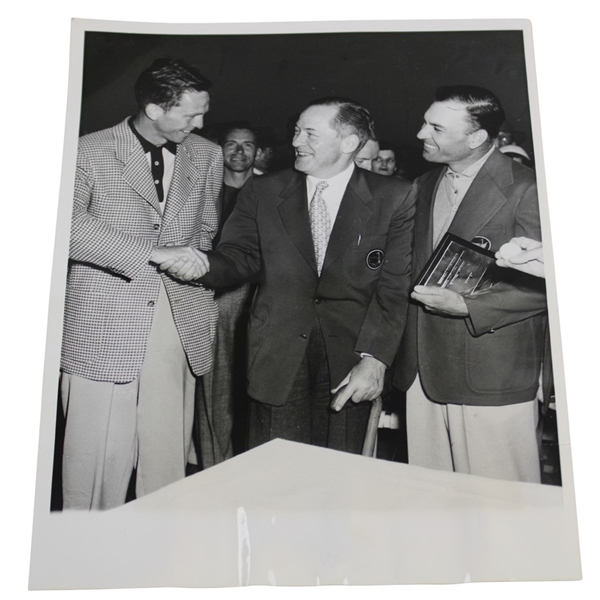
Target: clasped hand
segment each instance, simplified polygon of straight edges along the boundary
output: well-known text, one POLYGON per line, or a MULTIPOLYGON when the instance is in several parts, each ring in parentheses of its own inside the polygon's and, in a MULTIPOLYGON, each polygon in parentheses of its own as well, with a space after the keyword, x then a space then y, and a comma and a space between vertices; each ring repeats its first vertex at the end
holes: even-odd
POLYGON ((184 282, 188 282, 199 278, 206 274, 210 269, 210 265, 206 254, 190 246, 173 246, 160 246, 153 249, 150 261, 158 266, 159 269, 166 272, 173 277, 184 282))

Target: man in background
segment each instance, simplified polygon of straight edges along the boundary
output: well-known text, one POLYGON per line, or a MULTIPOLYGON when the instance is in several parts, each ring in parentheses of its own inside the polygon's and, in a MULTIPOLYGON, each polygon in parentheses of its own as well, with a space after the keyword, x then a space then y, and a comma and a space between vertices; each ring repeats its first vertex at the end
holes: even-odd
POLYGON ((355 157, 354 162, 359 167, 369 171, 373 171, 373 161, 377 158, 379 150, 379 142, 375 139, 369 139, 355 157))
POLYGON ((273 135, 268 131, 264 130, 256 134, 256 140, 257 148, 253 170, 253 174, 258 175, 263 175, 268 173, 272 168, 275 157, 275 141, 273 135))
POLYGON ((134 87, 139 112, 114 127, 81 137, 78 149, 65 308, 60 387, 62 405, 66 419, 63 460, 63 508, 106 509, 123 504, 135 468, 137 497, 184 477, 192 430, 196 378, 210 369, 217 311, 212 292, 195 282, 203 270, 202 251, 209 250, 217 227, 216 203, 222 182, 222 160, 220 148, 191 132, 202 127, 204 116, 209 109, 209 82, 195 68, 181 60, 159 59, 141 73, 134 87))

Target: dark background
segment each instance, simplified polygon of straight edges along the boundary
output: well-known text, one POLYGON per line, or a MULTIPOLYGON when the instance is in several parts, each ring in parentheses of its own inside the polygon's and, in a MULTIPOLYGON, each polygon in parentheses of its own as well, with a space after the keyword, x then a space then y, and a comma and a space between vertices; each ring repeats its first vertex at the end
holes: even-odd
POLYGON ((87 32, 85 40, 84 70, 80 134, 88 133, 114 125, 137 111, 132 88, 139 73, 157 57, 181 58, 196 65, 213 82, 210 110, 205 121, 205 127, 233 120, 246 120, 260 128, 270 128, 281 146, 288 147, 291 140, 290 127, 298 113, 314 98, 331 95, 346 96, 366 106, 372 112, 378 137, 408 146, 420 155, 421 143, 415 138, 437 86, 461 83, 487 87, 500 98, 512 127, 523 134, 522 146, 532 155, 531 128, 522 32, 518 31, 463 31, 459 32, 415 32, 231 35, 157 35, 87 32))

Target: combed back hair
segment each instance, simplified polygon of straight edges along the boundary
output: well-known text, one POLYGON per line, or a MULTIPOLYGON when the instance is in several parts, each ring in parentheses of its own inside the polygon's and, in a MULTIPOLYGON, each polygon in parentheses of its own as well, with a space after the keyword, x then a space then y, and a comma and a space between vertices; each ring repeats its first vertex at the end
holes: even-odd
POLYGON ((445 86, 437 89, 435 95, 435 100, 439 102, 450 101, 456 101, 464 104, 467 111, 470 117, 472 125, 477 129, 483 129, 488 133, 489 141, 493 141, 497 136, 501 126, 505 119, 505 113, 498 98, 493 93, 486 89, 477 86, 465 85, 457 85, 453 86, 445 86))
POLYGON ((226 137, 234 130, 247 130, 251 132, 254 136, 255 140, 255 144, 258 148, 258 135, 256 130, 249 122, 245 121, 233 121, 224 124, 220 129, 219 138, 219 145, 223 145, 226 141, 226 137))
POLYGON ((140 111, 144 109, 148 104, 156 104, 166 111, 177 105, 185 92, 192 91, 202 92, 210 90, 211 82, 203 76, 196 67, 180 59, 161 58, 156 60, 140 74, 134 88, 135 97, 140 111))
POLYGON ((369 139, 377 139, 374 128, 374 124, 370 113, 367 109, 355 102, 346 98, 338 97, 328 97, 312 101, 308 106, 334 106, 338 107, 338 111, 331 123, 332 128, 337 131, 339 135, 346 136, 354 134, 359 138, 359 145, 356 151, 357 154, 369 139))

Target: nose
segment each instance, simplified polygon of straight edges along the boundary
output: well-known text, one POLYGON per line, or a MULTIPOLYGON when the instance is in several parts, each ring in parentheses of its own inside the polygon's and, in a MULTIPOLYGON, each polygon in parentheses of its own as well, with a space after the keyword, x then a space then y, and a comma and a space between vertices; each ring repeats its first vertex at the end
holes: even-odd
POLYGON ((243 154, 244 153, 244 149, 242 145, 241 144, 237 144, 234 150, 235 153, 243 154))
POLYGON ((425 122, 417 134, 417 138, 422 140, 428 137, 428 126, 425 122))
POLYGON ((292 141, 292 145, 295 147, 301 146, 307 136, 302 132, 298 132, 296 133, 295 133, 292 141))
POLYGON ((192 124, 195 128, 201 129, 203 126, 203 115, 198 115, 193 119, 192 124))

